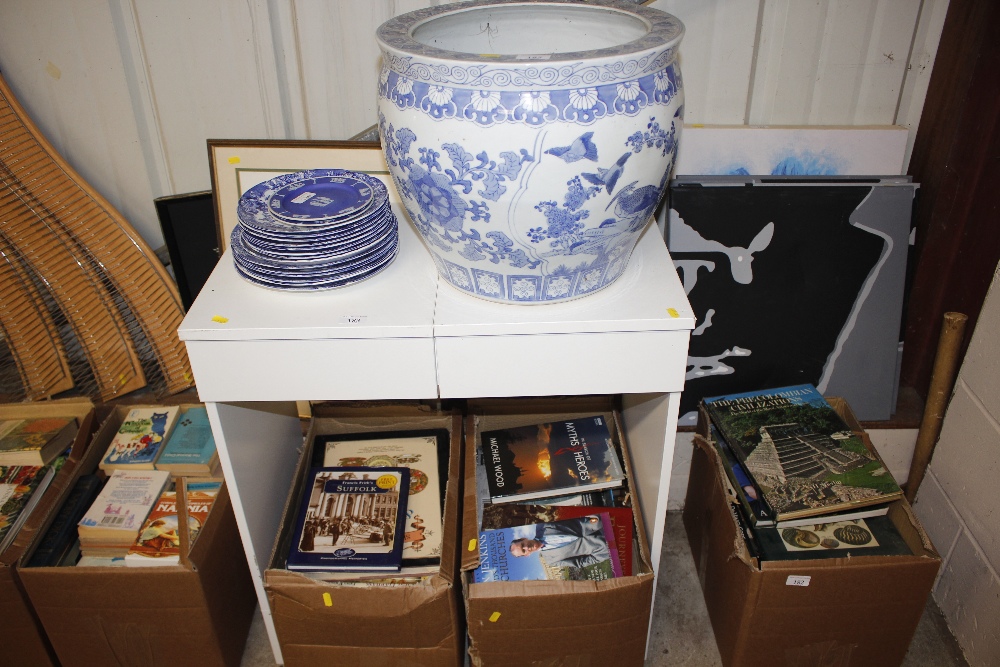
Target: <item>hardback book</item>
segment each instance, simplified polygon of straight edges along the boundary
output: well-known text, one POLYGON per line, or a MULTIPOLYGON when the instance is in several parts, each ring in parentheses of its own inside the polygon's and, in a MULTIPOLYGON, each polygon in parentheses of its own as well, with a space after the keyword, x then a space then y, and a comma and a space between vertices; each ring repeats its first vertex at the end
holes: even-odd
POLYGON ((104 487, 78 524, 78 531, 84 555, 113 556, 125 556, 154 505, 169 483, 170 475, 167 471, 147 470, 115 470, 107 481, 104 487))
POLYGON ((99 466, 103 470, 109 472, 120 469, 143 470, 152 470, 177 420, 180 408, 176 406, 150 407, 133 408, 129 411, 109 446, 99 466))
POLYGON ((27 562, 27 567, 55 567, 64 561, 67 555, 78 542, 77 525, 102 488, 101 480, 97 475, 90 474, 80 476, 31 556, 27 562))
POLYGON ((175 426, 167 438, 161 454, 154 464, 156 469, 169 471, 175 476, 211 476, 217 474, 218 462, 218 454, 206 408, 202 406, 192 406, 180 413, 175 426))
POLYGON ((633 572, 634 519, 632 509, 627 507, 564 506, 528 505, 517 503, 504 503, 484 507, 482 529, 487 530, 543 523, 594 515, 607 514, 610 521, 621 567, 624 576, 631 576, 633 572))
POLYGON ((49 463, 72 444, 77 432, 77 420, 71 417, 48 417, 46 418, 6 420, 0 422, 0 465, 9 466, 42 466, 49 463))
POLYGON ((605 513, 550 522, 481 531, 478 544, 480 564, 473 573, 475 583, 530 580, 603 580, 623 576, 609 514, 605 513))
POLYGON ((755 531, 757 542, 761 550, 760 560, 803 560, 867 556, 908 555, 912 552, 887 515, 865 519, 859 519, 786 528, 762 528, 755 531))
POLYGON ((902 496, 902 491, 882 462, 859 434, 854 433, 812 384, 707 398, 703 402, 713 423, 753 480, 777 521, 841 512, 854 508, 885 503, 902 496))
POLYGON ((620 486, 625 478, 605 417, 598 415, 583 418, 545 423, 536 425, 484 431, 480 442, 490 497, 493 503, 514 502, 550 496, 577 494, 620 486))
MULTIPOLYGON (((165 491, 160 496, 125 556, 126 565, 132 567, 167 566, 180 564, 181 530, 176 491, 165 491)), ((186 496, 187 527, 189 548, 193 545, 212 508, 217 492, 193 491, 188 489, 186 496)))
POLYGON ((401 567, 410 475, 410 469, 403 467, 321 467, 309 469, 286 564, 288 570, 399 571, 401 567))
POLYGON ((14 540, 23 524, 36 506, 55 473, 53 466, 0 466, 0 552, 7 548, 14 540))
POLYGON ((419 559, 432 559, 439 563, 442 545, 442 511, 444 487, 439 465, 440 439, 443 433, 445 448, 448 444, 448 430, 427 432, 423 434, 397 437, 370 437, 383 435, 377 432, 360 435, 324 435, 316 437, 314 447, 323 451, 323 467, 407 467, 410 472, 403 551, 404 564, 419 559))
POLYGON ((710 429, 713 441, 720 456, 724 468, 738 500, 743 507, 745 514, 752 526, 771 526, 775 525, 774 515, 764 498, 760 489, 748 474, 727 443, 721 436, 713 425, 710 429))

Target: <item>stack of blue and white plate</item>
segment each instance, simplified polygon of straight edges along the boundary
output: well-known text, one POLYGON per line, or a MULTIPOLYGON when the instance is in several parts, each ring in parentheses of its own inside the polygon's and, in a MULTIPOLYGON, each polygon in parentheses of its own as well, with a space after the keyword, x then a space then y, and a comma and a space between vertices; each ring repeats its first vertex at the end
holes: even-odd
POLYGON ((239 223, 231 234, 231 244, 236 270, 242 277, 255 284, 276 289, 306 291, 338 288, 359 282, 383 270, 394 259, 398 245, 397 221, 390 207, 387 189, 378 179, 362 173, 339 169, 326 169, 300 172, 280 176, 254 186, 241 197, 238 206, 239 223))

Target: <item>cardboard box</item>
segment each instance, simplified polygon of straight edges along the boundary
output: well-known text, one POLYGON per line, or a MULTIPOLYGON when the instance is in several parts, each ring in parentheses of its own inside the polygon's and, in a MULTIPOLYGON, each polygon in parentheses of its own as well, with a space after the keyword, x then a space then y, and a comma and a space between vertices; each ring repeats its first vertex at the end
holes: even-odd
POLYGON ((93 404, 87 398, 79 398, 32 403, 0 404, 0 420, 51 417, 76 417, 79 429, 69 459, 47 488, 39 503, 20 530, 16 538, 0 555, 0 616, 4 621, 5 632, 10 639, 3 648, 3 660, 16 665, 58 665, 45 633, 17 576, 15 565, 33 540, 58 501, 59 491, 66 483, 84 450, 94 427, 93 404))
POLYGON ((282 524, 265 577, 265 585, 285 666, 290 667, 326 664, 391 665, 460 665, 464 642, 464 620, 458 597, 458 560, 457 545, 461 491, 461 416, 414 404, 375 404, 356 406, 331 404, 313 406, 313 418, 296 474, 296 481, 285 507, 282 524), (378 588, 355 588, 314 580, 284 567, 316 435, 445 428, 450 434, 449 470, 444 502, 442 554, 440 571, 423 584, 378 588))
POLYGON ((479 566, 475 455, 481 431, 603 414, 622 455, 627 478, 632 479, 631 462, 619 415, 610 397, 470 400, 466 422, 466 471, 462 550, 463 586, 469 637, 469 654, 473 665, 494 666, 521 664, 564 666, 601 665, 643 665, 653 592, 653 576, 641 509, 632 495, 636 534, 639 548, 635 551, 634 575, 601 581, 532 581, 472 583, 472 570, 479 566))
MULTIPOLYGON (((224 484, 209 516, 189 553, 182 542, 181 565, 144 568, 110 567, 18 567, 18 572, 62 666, 102 666, 120 664, 166 665, 186 664, 239 666, 256 603, 256 599, 231 503, 224 484)), ((132 406, 117 406, 102 424, 73 475, 61 489, 60 506, 79 475, 95 472, 117 429, 132 406)), ((22 565, 31 554, 29 548, 22 558, 22 565)))
MULTIPOLYGON (((721 461, 708 437, 708 414, 701 409, 683 518, 723 665, 771 667, 821 665, 829 667, 891 666, 902 663, 920 618, 941 560, 905 500, 894 501, 888 514, 914 555, 908 556, 868 556, 800 561, 760 561, 750 556, 728 507, 731 490, 721 461)), ((843 399, 827 399, 854 430, 866 436, 843 399)))

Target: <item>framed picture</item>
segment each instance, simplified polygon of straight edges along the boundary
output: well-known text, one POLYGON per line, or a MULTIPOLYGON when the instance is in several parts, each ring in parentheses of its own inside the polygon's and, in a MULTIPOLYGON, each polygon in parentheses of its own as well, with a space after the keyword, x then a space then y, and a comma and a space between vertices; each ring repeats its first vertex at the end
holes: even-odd
POLYGON ((398 199, 379 143, 375 141, 300 141, 278 140, 210 140, 208 147, 219 251, 220 255, 228 248, 230 236, 237 223, 237 205, 242 194, 257 184, 280 175, 311 169, 350 169, 380 178, 388 186, 390 199, 398 204, 398 199))

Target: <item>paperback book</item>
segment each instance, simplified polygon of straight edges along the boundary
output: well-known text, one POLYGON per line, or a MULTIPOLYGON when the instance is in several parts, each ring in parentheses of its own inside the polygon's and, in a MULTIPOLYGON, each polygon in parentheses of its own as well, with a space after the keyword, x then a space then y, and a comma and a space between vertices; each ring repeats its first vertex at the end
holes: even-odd
POLYGON ((531 580, 603 580, 623 576, 609 515, 605 513, 551 522, 481 531, 478 545, 481 564, 474 571, 474 583, 531 580))
POLYGON ((404 467, 321 467, 311 469, 307 477, 295 529, 293 533, 286 567, 290 570, 346 570, 359 571, 380 570, 399 571, 402 564, 403 538, 411 471, 404 467))
POLYGON ((0 466, 0 552, 6 549, 16 537, 20 529, 35 507, 55 474, 54 468, 50 466, 0 466))
POLYGON ((209 476, 217 474, 218 462, 218 453, 205 406, 193 406, 184 410, 179 416, 173 430, 166 439, 162 452, 154 464, 156 469, 169 471, 175 476, 209 476))
MULTIPOLYGON (((144 567, 178 565, 180 561, 181 539, 180 515, 177 509, 177 491, 165 491, 160 496, 144 523, 131 547, 125 556, 125 565, 132 567, 144 567)), ((190 491, 186 492, 186 505, 188 540, 189 549, 193 545, 212 508, 217 492, 190 491)))
POLYGON ((608 426, 603 416, 598 415, 578 419, 550 422, 536 425, 484 431, 480 443, 490 498, 493 503, 515 502, 550 496, 577 494, 621 486, 624 476, 608 426))
POLYGON ((812 385, 794 386, 704 399, 704 405, 718 431, 740 461, 760 492, 776 521, 840 512, 854 508, 886 503, 902 496, 902 491, 882 462, 868 447, 862 437, 854 433, 812 385))
POLYGON ((163 448, 164 443, 170 434, 176 422, 179 412, 179 406, 166 406, 151 408, 135 408, 129 411, 109 446, 99 466, 103 470, 109 472, 120 469, 143 470, 152 470, 163 448))
POLYGON ((0 465, 9 466, 45 466, 71 445, 77 433, 77 420, 71 417, 51 417, 49 418, 21 419, 0 421, 0 465))
POLYGON ((788 528, 763 528, 755 531, 762 560, 799 560, 884 555, 910 555, 912 552, 887 515, 866 519, 860 519, 788 528))
POLYGON ((78 524, 78 531, 84 556, 124 556, 132 544, 155 503, 167 486, 170 476, 167 471, 145 470, 115 470, 102 490, 78 524))
POLYGON ((327 467, 405 467, 411 470, 403 539, 403 562, 415 565, 420 561, 439 563, 442 544, 442 511, 445 475, 441 473, 439 453, 450 445, 448 430, 436 430, 408 435, 370 433, 362 435, 324 435, 315 437, 314 449, 323 452, 322 466, 327 467))
POLYGON ((623 575, 630 577, 633 573, 634 520, 632 509, 627 507, 561 506, 507 503, 484 506, 482 528, 486 530, 545 523, 594 515, 607 514, 609 519, 623 575))

